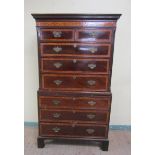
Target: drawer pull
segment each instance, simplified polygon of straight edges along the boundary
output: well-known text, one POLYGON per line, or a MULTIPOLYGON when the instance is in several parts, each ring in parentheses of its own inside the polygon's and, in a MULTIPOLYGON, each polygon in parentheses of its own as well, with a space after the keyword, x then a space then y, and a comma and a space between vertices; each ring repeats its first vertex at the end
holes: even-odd
POLYGON ((95 115, 93 114, 87 114, 87 118, 91 119, 95 118, 95 115))
POLYGON ((61 129, 57 127, 55 127, 51 129, 56 133, 60 131, 61 129))
POLYGON ((91 48, 89 49, 92 54, 96 52, 97 52, 97 48, 91 48))
POLYGON ((54 113, 53 116, 55 118, 59 118, 61 114, 59 113, 54 113))
POLYGON ((73 76, 74 81, 76 78, 76 76, 73 76))
POLYGON ((94 101, 88 101, 88 104, 92 106, 96 104, 96 102, 94 101))
POLYGON ((55 80, 54 83, 58 86, 63 82, 60 80, 55 80))
POLYGON ((54 63, 54 65, 57 69, 61 67, 62 65, 63 64, 59 62, 55 62, 57 63, 54 63))
POLYGON ((77 99, 74 97, 71 99, 74 101, 77 99))
POLYGON ((74 58, 73 63, 76 63, 78 61, 75 59, 74 58))
POLYGON ((62 33, 61 31, 53 31, 53 36, 56 38, 60 38, 62 33))
POLYGON ((91 70, 92 69, 96 68, 96 64, 88 64, 88 66, 91 70))
POLYGON ((95 37, 97 37, 97 33, 95 32, 89 32, 89 35, 94 38, 95 37))
POLYGON ((78 45, 74 44, 74 48, 78 47, 76 46, 78 45))
POLYGON ((90 80, 86 82, 91 86, 95 85, 96 83, 97 82, 93 80, 90 80))
POLYGON ((88 134, 92 134, 96 131, 93 129, 86 129, 86 131, 88 134))
POLYGON ((59 105, 60 103, 60 101, 58 100, 54 100, 51 102, 55 105, 59 105))
POLYGON ((54 47, 53 50, 57 53, 58 53, 63 50, 61 49, 63 48, 56 46, 58 47, 54 47))

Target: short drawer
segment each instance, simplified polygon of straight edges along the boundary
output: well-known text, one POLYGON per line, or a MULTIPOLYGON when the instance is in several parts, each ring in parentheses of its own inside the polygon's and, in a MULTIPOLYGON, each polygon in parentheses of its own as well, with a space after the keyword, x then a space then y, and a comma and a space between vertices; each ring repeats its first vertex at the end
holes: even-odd
POLYGON ((70 29, 41 29, 39 30, 38 31, 39 35, 39 39, 42 41, 73 41, 74 39, 74 30, 70 29))
POLYGON ((40 136, 56 136, 73 137, 85 137, 83 136, 90 138, 88 137, 92 138, 99 137, 103 138, 107 138, 108 128, 108 126, 106 125, 93 125, 77 124, 71 123, 73 124, 67 123, 40 123, 40 136))
POLYGON ((42 78, 41 81, 42 87, 43 89, 66 90, 70 90, 70 91, 74 90, 87 91, 85 90, 92 91, 105 91, 109 90, 109 79, 108 75, 69 75, 51 74, 42 74, 41 77, 42 78))
POLYGON ((53 110, 41 109, 40 112, 40 121, 47 121, 52 122, 54 121, 59 122, 57 121, 61 122, 74 121, 81 122, 85 122, 94 123, 99 122, 101 124, 107 124, 109 119, 109 112, 107 111, 102 111, 86 110, 82 110, 84 111, 78 110, 53 110))
POLYGON ((42 108, 53 109, 58 108, 77 109, 96 109, 109 110, 111 102, 111 98, 110 96, 100 97, 74 97, 58 96, 60 97, 52 96, 39 96, 39 107, 42 108))
POLYGON ((41 61, 41 71, 44 72, 48 72, 71 73, 82 73, 82 72, 86 73, 97 74, 97 73, 102 74, 107 74, 109 71, 109 67, 110 63, 108 59, 95 59, 97 60, 91 59, 78 59, 74 58, 76 59, 68 59, 54 58, 56 59, 50 58, 42 58, 41 61))
POLYGON ((41 56, 73 56, 78 56, 97 57, 110 57, 111 48, 111 44, 92 44, 88 44, 80 43, 82 44, 76 43, 41 43, 40 46, 41 52, 41 56))
POLYGON ((75 40, 78 41, 98 42, 111 42, 112 40, 112 29, 78 29, 80 30, 76 30, 75 40))

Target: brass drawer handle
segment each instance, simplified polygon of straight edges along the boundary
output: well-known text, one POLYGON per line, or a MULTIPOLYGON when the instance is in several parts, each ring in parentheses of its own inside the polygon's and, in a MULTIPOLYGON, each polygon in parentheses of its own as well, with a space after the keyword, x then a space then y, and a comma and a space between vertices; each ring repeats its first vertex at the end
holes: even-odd
POLYGON ((87 114, 87 118, 92 119, 96 118, 95 117, 95 114, 87 114))
POLYGON ((96 52, 97 52, 98 49, 94 47, 93 47, 89 49, 92 54, 96 52))
POLYGON ((76 63, 78 61, 75 59, 73 59, 73 63, 76 63))
POLYGON ((93 80, 90 80, 86 82, 91 86, 95 85, 96 83, 97 82, 93 80))
POLYGON ((77 99, 74 97, 71 99, 74 101, 77 99))
POLYGON ((62 34, 62 32, 60 31, 53 31, 53 36, 56 38, 60 38, 62 34))
POLYGON ((88 64, 88 66, 91 70, 92 69, 96 68, 96 64, 88 64))
POLYGON ((73 76, 74 81, 77 77, 75 76, 73 76))
POLYGON ((55 127, 51 129, 56 133, 58 133, 61 129, 57 127, 55 127))
POLYGON ((92 106, 96 104, 96 102, 94 101, 88 101, 88 104, 92 106))
POLYGON ((95 37, 97 37, 97 33, 95 32, 89 32, 90 36, 94 38, 95 37))
POLYGON ((58 86, 63 82, 60 80, 55 80, 54 83, 58 86))
POLYGON ((53 64, 57 69, 61 67, 63 64, 59 62, 57 62, 53 64))
POLYGON ((51 102, 55 105, 59 105, 60 103, 60 101, 58 100, 54 100, 51 102))
POLYGON ((53 116, 55 118, 59 118, 61 114, 59 113, 54 113, 53 116))
POLYGON ((78 46, 75 44, 72 46, 75 48, 78 46))
POLYGON ((53 47, 53 51, 57 53, 58 53, 63 50, 62 49, 62 48, 57 46, 55 47, 53 47))
POLYGON ((88 134, 92 134, 96 131, 93 129, 86 129, 86 131, 88 134))

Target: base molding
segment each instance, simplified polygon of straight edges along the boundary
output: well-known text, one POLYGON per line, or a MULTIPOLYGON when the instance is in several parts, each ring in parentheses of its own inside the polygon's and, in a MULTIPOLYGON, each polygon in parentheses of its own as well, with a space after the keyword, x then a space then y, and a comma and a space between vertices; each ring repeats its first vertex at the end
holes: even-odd
MULTIPOLYGON (((37 141, 38 148, 44 148, 45 144, 46 144, 46 140, 51 140, 51 142, 50 143, 53 144, 51 143, 56 144, 64 144, 79 145, 92 145, 99 146, 102 151, 108 151, 109 145, 109 140, 107 139, 93 139, 89 140, 83 139, 65 138, 48 137, 42 137, 38 136, 37 141)), ((47 143, 49 144, 49 142, 47 143)))

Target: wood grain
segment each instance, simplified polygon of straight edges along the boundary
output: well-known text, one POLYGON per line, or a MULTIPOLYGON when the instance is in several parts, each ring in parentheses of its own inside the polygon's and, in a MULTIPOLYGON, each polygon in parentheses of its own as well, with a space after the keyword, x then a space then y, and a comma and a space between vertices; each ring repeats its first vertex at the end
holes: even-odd
POLYGON ((81 57, 85 58, 91 57, 95 58, 94 57, 102 58, 100 57, 106 58, 110 57, 111 48, 111 44, 109 43, 100 44, 98 43, 93 44, 83 43, 40 43, 41 55, 43 57, 52 57, 56 56, 56 57, 60 56, 62 57, 66 56, 75 57, 81 57))
POLYGON ((49 22, 43 21, 38 21, 36 24, 36 26, 41 27, 114 27, 116 26, 116 22, 110 22, 104 21, 106 22, 100 21, 89 21, 91 22, 87 21, 86 22, 80 21, 50 21, 52 22, 48 21, 49 22))
POLYGON ((111 97, 106 96, 98 97, 74 97, 68 96, 70 97, 62 96, 39 96, 39 106, 40 108, 49 109, 76 109, 94 109, 105 110, 109 110, 111 103, 111 97))

